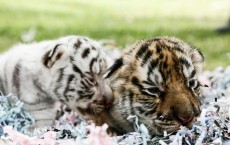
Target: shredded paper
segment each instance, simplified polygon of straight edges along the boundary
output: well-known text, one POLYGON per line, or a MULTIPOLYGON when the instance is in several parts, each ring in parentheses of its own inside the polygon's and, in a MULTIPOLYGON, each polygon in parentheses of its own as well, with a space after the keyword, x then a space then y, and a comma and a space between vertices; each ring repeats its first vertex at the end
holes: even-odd
POLYGON ((119 136, 111 137, 106 133, 107 125, 99 126, 95 126, 94 124, 86 122, 79 117, 76 113, 72 112, 70 113, 66 112, 60 119, 56 121, 55 126, 41 128, 37 128, 33 131, 28 131, 28 128, 34 124, 34 119, 30 114, 23 109, 23 103, 15 96, 9 95, 5 96, 0 92, 0 144, 19 145, 98 145, 158 145, 201 145, 216 144, 214 145, 230 144, 230 120, 229 122, 230 114, 230 66, 224 69, 219 67, 213 71, 204 71, 199 77, 199 81, 206 87, 202 87, 202 105, 201 107, 202 111, 200 116, 189 131, 188 128, 181 126, 177 132, 173 133, 169 133, 165 131, 163 136, 156 136, 150 137, 147 129, 144 124, 140 124, 136 116, 129 116, 127 119, 133 120, 136 132, 132 132, 119 136))

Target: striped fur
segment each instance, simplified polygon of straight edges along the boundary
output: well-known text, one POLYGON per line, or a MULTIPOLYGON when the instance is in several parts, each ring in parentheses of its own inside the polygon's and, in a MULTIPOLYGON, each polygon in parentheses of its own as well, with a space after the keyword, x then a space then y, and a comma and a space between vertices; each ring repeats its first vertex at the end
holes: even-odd
POLYGON ((202 54, 196 49, 178 39, 170 37, 160 37, 152 39, 139 41, 134 44, 125 50, 121 58, 116 61, 110 68, 107 73, 106 76, 110 83, 114 97, 114 105, 105 116, 107 122, 119 132, 122 133, 129 132, 134 130, 132 121, 126 119, 130 115, 134 115, 138 116, 140 122, 146 125, 149 130, 151 135, 158 134, 163 134, 164 130, 171 132, 177 130, 181 124, 190 127, 193 122, 200 113, 200 100, 199 83, 197 80, 197 75, 201 70, 203 59, 202 54))
POLYGON ((104 90, 104 88, 108 88, 107 83, 103 81, 102 77, 108 66, 108 61, 102 50, 100 45, 95 41, 85 37, 77 36, 67 36, 54 40, 46 41, 30 44, 19 44, 0 56, 0 89, 5 95, 12 93, 20 98, 25 103, 25 107, 34 117, 36 121, 36 125, 35 127, 47 125, 51 125, 56 117, 57 111, 64 105, 86 117, 100 113, 104 108, 106 103, 111 103, 108 98, 111 97, 111 89, 104 90))

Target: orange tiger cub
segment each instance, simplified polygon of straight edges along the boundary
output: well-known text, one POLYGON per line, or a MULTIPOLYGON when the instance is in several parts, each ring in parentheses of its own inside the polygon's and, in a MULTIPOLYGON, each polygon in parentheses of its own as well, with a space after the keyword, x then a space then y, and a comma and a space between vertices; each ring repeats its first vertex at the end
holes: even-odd
POLYGON ((126 49, 124 51, 121 57, 115 61, 115 62, 106 73, 106 77, 110 84, 114 98, 114 102, 112 108, 104 113, 104 122, 108 123, 110 127, 121 133, 126 133, 134 130, 133 123, 131 120, 127 120, 129 115, 136 115, 139 119, 139 123, 143 123, 148 129, 151 135, 162 135, 164 131, 172 132, 178 130, 179 126, 183 125, 184 126, 191 127, 195 119, 199 116, 201 103, 200 98, 200 84, 197 78, 197 76, 201 70, 203 61, 204 60, 203 56, 199 50, 176 38, 172 37, 159 37, 151 39, 138 41, 126 49))

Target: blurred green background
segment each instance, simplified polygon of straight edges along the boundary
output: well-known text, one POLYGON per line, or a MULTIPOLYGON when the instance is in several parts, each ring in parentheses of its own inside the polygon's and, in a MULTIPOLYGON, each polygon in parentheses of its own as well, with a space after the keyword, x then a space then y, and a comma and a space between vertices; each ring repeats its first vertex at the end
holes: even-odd
POLYGON ((230 0, 154 0, 80 0, 0 0, 0 51, 3 51, 15 44, 22 41, 21 35, 31 30, 36 30, 34 41, 53 39, 62 36, 74 34, 89 36, 95 39, 110 39, 115 40, 118 47, 123 48, 139 39, 148 38, 165 35, 170 36, 175 36, 201 49, 205 57, 205 69, 212 69, 218 66, 225 66, 230 65, 230 34, 220 34, 216 33, 216 29, 226 24, 230 16, 230 0))

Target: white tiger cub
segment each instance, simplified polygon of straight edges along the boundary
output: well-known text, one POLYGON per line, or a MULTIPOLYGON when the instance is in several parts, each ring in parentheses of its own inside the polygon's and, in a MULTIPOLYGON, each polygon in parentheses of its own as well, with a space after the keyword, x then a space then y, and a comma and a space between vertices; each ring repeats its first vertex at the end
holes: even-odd
POLYGON ((57 116, 57 112, 61 107, 64 104, 72 110, 76 111, 86 118, 90 117, 92 115, 96 115, 112 104, 113 99, 111 90, 103 79, 103 75, 109 66, 107 58, 101 49, 101 47, 97 42, 86 37, 78 36, 67 36, 55 40, 45 41, 29 44, 19 44, 0 56, 0 90, 5 94, 11 93, 19 97, 24 103, 24 108, 30 112, 35 119, 35 127, 40 127, 52 124, 57 116))

